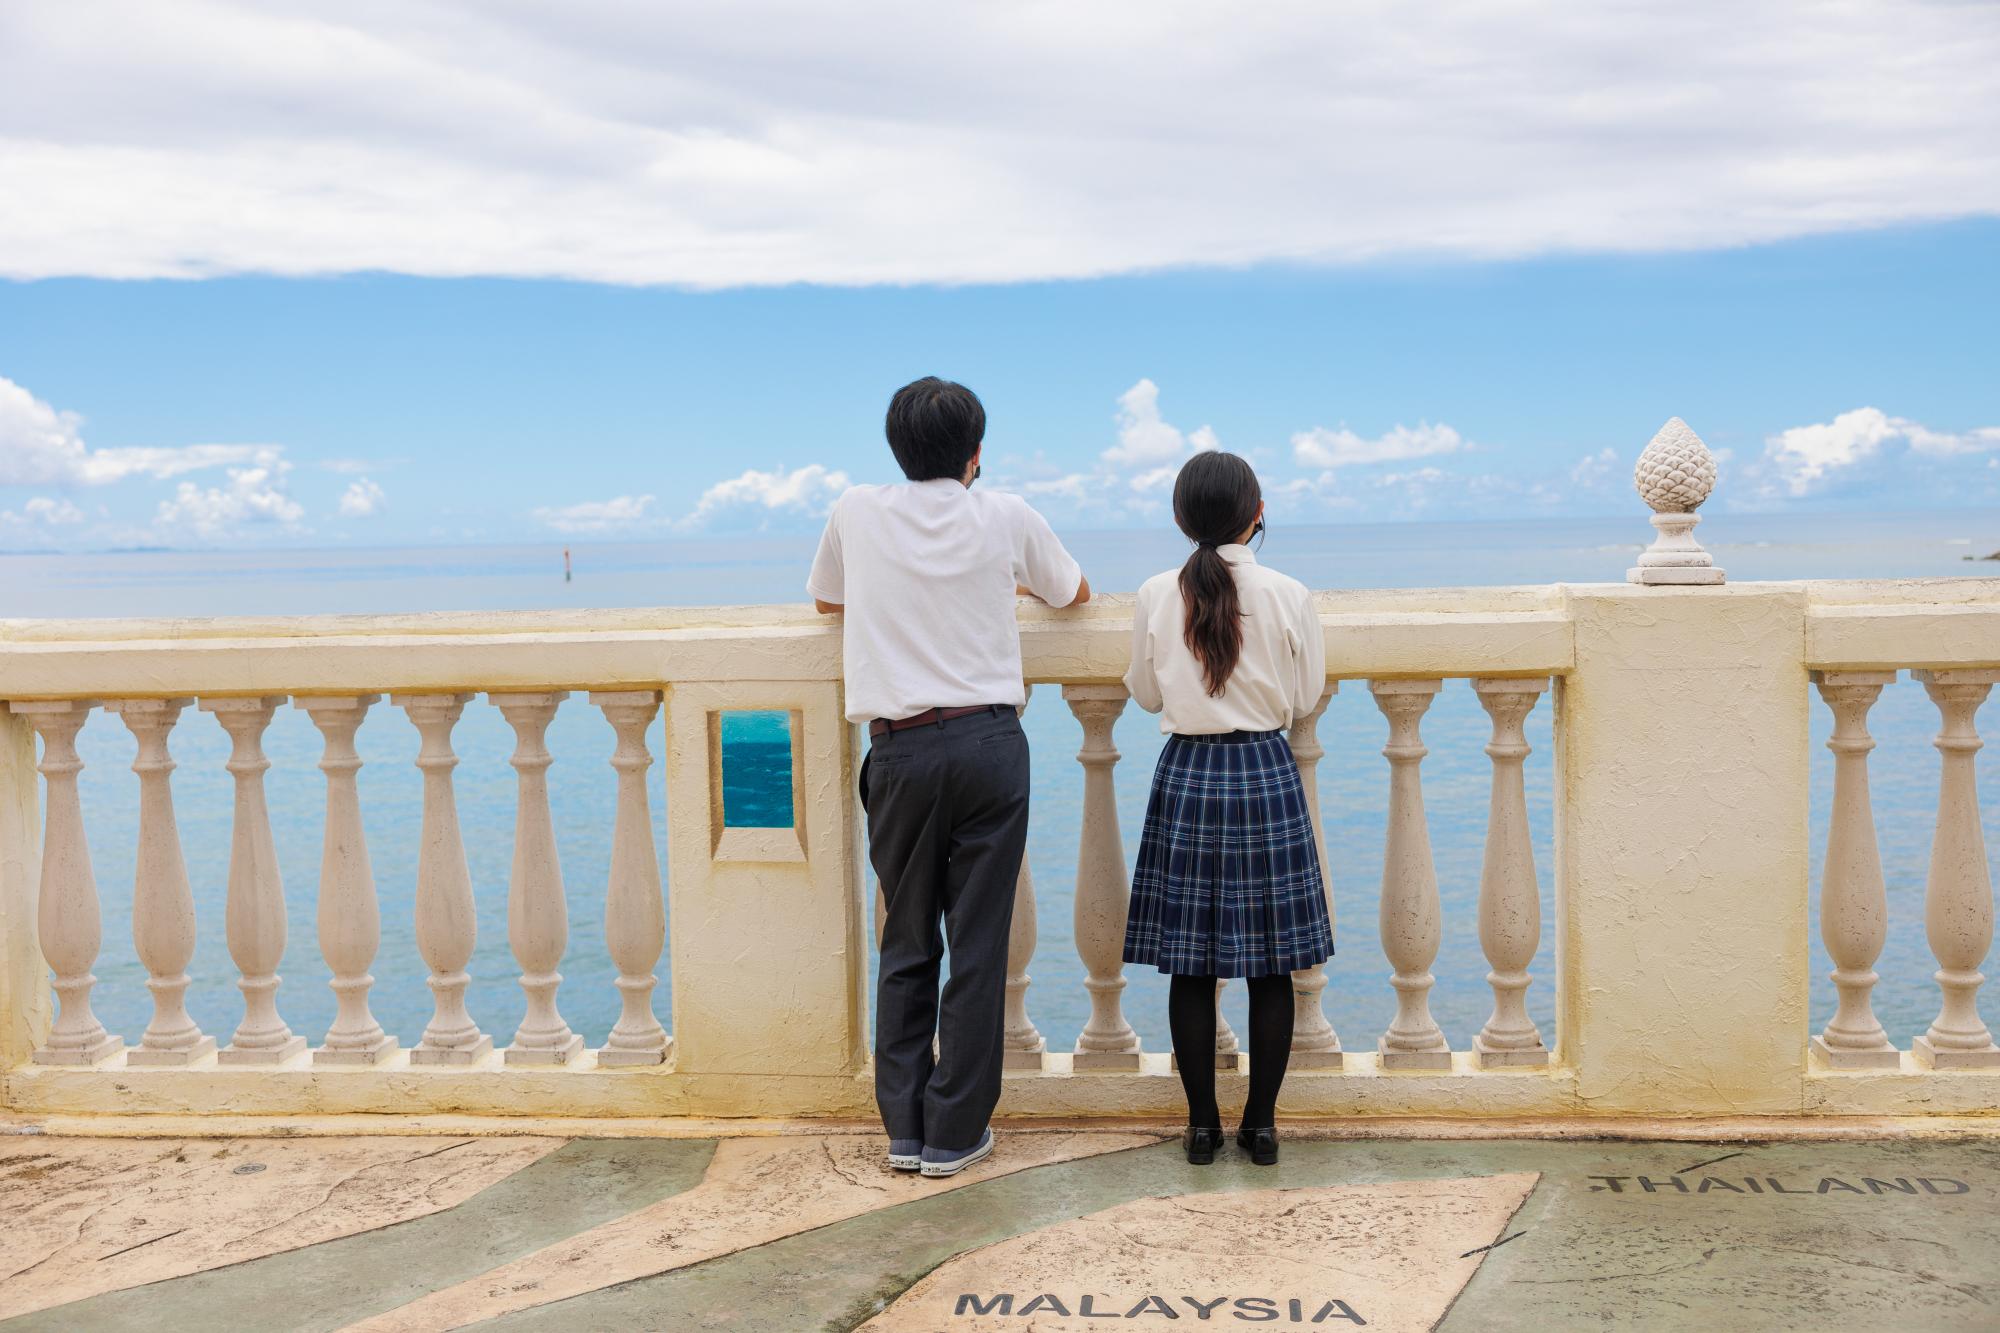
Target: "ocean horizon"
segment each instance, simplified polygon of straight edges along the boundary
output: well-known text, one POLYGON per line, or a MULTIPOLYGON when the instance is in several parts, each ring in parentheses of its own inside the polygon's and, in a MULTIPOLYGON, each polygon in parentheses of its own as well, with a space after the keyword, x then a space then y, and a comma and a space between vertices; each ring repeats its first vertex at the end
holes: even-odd
MULTIPOLYGON (((194 617, 799 602, 815 533, 644 541, 0 555, 0 617, 194 617), (576 573, 563 582, 565 544, 576 573)), ((1584 519, 1282 526, 1271 531, 1260 558, 1316 587, 1379 588, 1618 581, 1652 532, 1641 515, 1584 519)), ((1339 938, 1325 1007, 1348 1048, 1369 1049, 1395 1008, 1374 923, 1386 804, 1385 724, 1362 687, 1350 682, 1327 709, 1319 775, 1339 938)), ((1733 580, 2000 575, 2000 566, 1965 559, 2000 547, 2000 519, 1987 510, 1898 514, 1713 514, 1697 532, 1733 580)), ((1920 688, 1905 680, 1885 691, 1869 722, 1879 745, 1870 763, 1891 915, 1876 1007, 1893 1040, 1906 1045, 1937 1010, 1921 905, 1937 785, 1936 714, 1920 688)), ((1475 911, 1488 793, 1487 719, 1464 681, 1450 681, 1424 720, 1424 789, 1445 917, 1432 1009, 1455 1047, 1466 1048, 1491 1004, 1475 911)), ((560 1010, 592 1044, 601 1043, 619 1008, 601 928, 614 795, 610 728, 580 694, 564 702, 549 733, 551 798, 571 917, 560 1010)), ((1041 925, 1028 1004, 1051 1049, 1071 1048, 1088 1010, 1071 924, 1081 794, 1080 729, 1053 687, 1036 691, 1025 720, 1033 755, 1034 808, 1029 847, 1041 925)), ((414 728, 384 701, 359 733, 363 810, 383 919, 373 1004, 383 1026, 413 1044, 431 1010, 411 923, 420 799, 414 728)), ((483 697, 470 704, 456 733, 458 797, 479 917, 469 1005, 480 1026, 506 1041, 523 1010, 505 925, 514 800, 511 732, 483 697)), ((205 1029, 225 1038, 242 1014, 222 930, 232 799, 226 737, 214 719, 189 708, 173 733, 174 795, 199 925, 189 1006, 205 1029)), ((105 921, 94 1004, 109 1028, 135 1040, 151 1008, 129 930, 138 805, 132 739, 117 718, 98 712, 81 735, 83 804, 105 921)), ((334 1010, 313 926, 324 792, 317 731, 288 707, 269 731, 267 789, 291 925, 279 1006, 292 1027, 318 1042, 334 1010)), ((733 818, 772 823, 788 817, 790 752, 781 719, 747 715, 726 719, 725 778, 733 818)), ((1552 1034, 1552 705, 1545 700, 1528 719, 1527 788, 1545 921, 1529 1012, 1552 1034)), ((1129 590, 1185 553, 1178 533, 1157 528, 1063 534, 1100 591, 1129 590)), ((1156 720, 1132 708, 1118 722, 1116 784, 1128 863, 1137 846, 1148 780, 1161 743, 1156 720)), ((1831 777, 1826 709, 1814 699, 1812 719, 1814 952, 1811 1017, 1815 1030, 1833 1010, 1830 964, 1817 940, 1817 895, 1831 777)), ((1166 1047, 1164 979, 1129 968, 1126 1013, 1150 1050, 1166 1047)), ((661 726, 654 724, 649 780, 663 875, 666 859, 661 726)), ((671 1026, 668 959, 661 959, 658 1011, 671 1026)), ((1224 1009, 1241 1025, 1241 987, 1232 987, 1224 1009)), ((1993 790, 1992 760, 1981 755, 1978 776, 1993 790)), ((1999 834, 1990 800, 1984 810, 1989 839, 1999 834)))

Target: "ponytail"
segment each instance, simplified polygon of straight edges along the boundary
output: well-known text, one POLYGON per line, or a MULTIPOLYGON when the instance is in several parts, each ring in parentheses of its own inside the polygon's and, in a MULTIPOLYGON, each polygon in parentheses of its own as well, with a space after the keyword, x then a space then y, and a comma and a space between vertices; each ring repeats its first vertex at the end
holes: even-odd
POLYGON ((1242 610, 1234 573, 1216 547, 1236 541, 1259 520, 1261 490, 1253 470, 1242 458, 1219 451, 1204 451, 1188 461, 1177 475, 1173 499, 1175 521, 1196 546, 1177 578, 1185 608, 1183 638, 1189 650, 1202 665, 1205 690, 1210 697, 1221 696, 1240 658, 1243 644, 1242 610))
POLYGON ((1183 637, 1187 646, 1202 665, 1205 689, 1210 698, 1220 696, 1240 657, 1243 638, 1239 594, 1230 567, 1212 544, 1199 544, 1182 567, 1178 581, 1185 605, 1183 637))

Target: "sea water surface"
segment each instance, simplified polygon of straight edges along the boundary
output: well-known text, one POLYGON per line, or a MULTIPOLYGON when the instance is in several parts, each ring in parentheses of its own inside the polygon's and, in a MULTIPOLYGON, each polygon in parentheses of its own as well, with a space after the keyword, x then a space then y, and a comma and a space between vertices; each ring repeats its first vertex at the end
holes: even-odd
MULTIPOLYGON (((814 541, 790 536, 573 545, 574 582, 563 582, 562 544, 375 549, 0 555, 0 617, 195 616, 797 602, 814 541)), ((1316 587, 1379 588, 1620 580, 1649 531, 1642 515, 1594 520, 1283 527, 1271 531, 1260 558, 1316 587)), ((1346 683, 1327 711, 1319 776, 1340 953, 1331 965, 1325 1008, 1348 1048, 1370 1049, 1395 1009, 1375 922, 1386 808, 1385 723, 1360 682, 1346 683)), ((1936 710, 1907 678, 1886 690, 1872 715, 1872 777, 1891 918, 1876 1005, 1892 1039, 1905 1045, 1937 1011, 1921 906, 1937 789, 1936 710)), ((2000 548, 2000 516, 1987 512, 1892 515, 1711 515, 1699 532, 1733 580, 2000 574, 1964 558, 2000 548)), ((1455 1047, 1465 1048, 1491 1006, 1475 913, 1488 798, 1487 719, 1465 681, 1450 681, 1424 720, 1423 782, 1445 919, 1431 1008, 1455 1047)), ((601 920, 613 817, 612 730, 580 694, 563 704, 549 733, 551 797, 571 919, 559 1008, 592 1045, 601 1043, 619 1011, 601 920)), ((1080 728, 1053 688, 1038 690, 1024 719, 1033 751, 1034 811, 1029 848, 1041 922, 1028 1009, 1054 1050, 1071 1048, 1089 1010, 1071 929, 1081 798, 1080 728)), ((411 921, 421 801, 414 728, 384 700, 360 731, 362 801, 383 923, 373 1002, 378 1019, 408 1045, 419 1038, 431 1006, 411 921)), ((458 800, 477 903, 479 940, 469 1001, 477 1021, 505 1043, 524 1012, 507 938, 506 905, 515 793, 511 731, 483 696, 470 703, 456 734, 458 800)), ((173 734, 175 809, 200 923, 189 1008, 223 1041, 242 1015, 223 930, 232 805, 227 739, 215 720, 190 706, 173 734)), ((129 930, 138 809, 133 740, 116 717, 97 712, 81 734, 83 801, 105 919, 94 1004, 109 1028, 135 1041, 151 1006, 129 930)), ((303 714, 285 708, 269 730, 267 791, 291 923, 279 1006, 294 1028, 318 1042, 334 1012, 314 925, 324 796, 319 737, 303 714)), ((790 820, 790 739, 782 714, 726 716, 724 779, 729 822, 778 825, 790 820)), ((1551 707, 1544 701, 1529 718, 1528 803, 1545 911, 1529 1010, 1552 1036, 1551 707)), ((1175 532, 1065 533, 1099 590, 1129 589, 1185 554, 1175 532)), ((1161 744, 1155 719, 1131 708, 1116 727, 1118 803, 1128 859, 1137 846, 1149 776, 1161 744)), ((1832 1013, 1831 965, 1817 939, 1816 898, 1831 782, 1827 711, 1813 703, 1813 1027, 1832 1013)), ((1124 1010, 1150 1050, 1166 1046, 1164 978, 1129 968, 1124 1010)), ((1993 758, 1978 757, 1989 843, 2000 846, 1993 758)), ((663 875, 667 861, 662 771, 648 773, 663 875)), ((661 959, 658 1011, 671 1024, 669 959, 661 959)), ((1224 1008, 1241 1027, 1241 987, 1232 987, 1224 1008)), ((663 743, 657 722, 649 739, 657 762, 663 743)))

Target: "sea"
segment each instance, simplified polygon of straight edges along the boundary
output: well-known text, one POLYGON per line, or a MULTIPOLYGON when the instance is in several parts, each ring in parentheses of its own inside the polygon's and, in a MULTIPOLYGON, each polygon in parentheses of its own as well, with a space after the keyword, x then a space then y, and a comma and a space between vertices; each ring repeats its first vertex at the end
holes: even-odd
MULTIPOLYGON (((176 617, 727 604, 801 601, 812 536, 753 535, 699 540, 570 543, 573 579, 564 580, 564 544, 0 555, 0 617, 176 617)), ((1275 526, 1260 558, 1316 587, 1380 588, 1618 581, 1652 531, 1636 514, 1595 519, 1275 526)), ((1330 965, 1325 1007, 1346 1047, 1369 1050, 1395 1010, 1375 923, 1386 816, 1385 723, 1359 682, 1335 697, 1320 730, 1327 754, 1318 771, 1340 950, 1330 965)), ((1974 561, 2000 548, 2000 513, 1932 512, 1903 514, 1711 514, 1698 532, 1733 580, 2000 575, 2000 565, 1974 561)), ((1876 1007, 1893 1041, 1906 1046, 1938 1009, 1922 902, 1938 780, 1935 709, 1907 678, 1888 688, 1871 716, 1873 792, 1891 914, 1876 1007)), ((1489 788, 1488 721, 1465 681, 1450 681, 1424 720, 1423 786, 1444 913, 1431 1010, 1455 1047, 1466 1048, 1491 1007, 1475 912, 1489 788)), ((591 1044, 601 1043, 620 1010, 602 916, 613 819, 612 730, 579 694, 563 704, 550 731, 550 790, 571 926, 558 1007, 591 1044)), ((1052 1049, 1070 1049, 1089 1011, 1072 929, 1081 800, 1080 728, 1053 687, 1037 690, 1026 713, 1034 788, 1029 852, 1041 923, 1027 1007, 1052 1049)), ((377 1018, 407 1045, 418 1039, 432 1007, 412 921, 421 804, 415 730, 385 701, 359 733, 363 811, 383 923, 372 999, 377 1018)), ((458 800, 476 898, 478 938, 468 1002, 477 1021, 504 1044, 525 1009, 507 942, 506 904, 515 798, 511 730, 483 697, 470 704, 456 734, 458 800)), ((243 1013, 223 929, 233 799, 226 737, 214 718, 190 708, 172 735, 174 803, 199 923, 188 1003, 198 1022, 224 1041, 243 1013)), ((324 793, 318 734, 301 712, 284 709, 267 734, 267 791, 290 922, 279 1007, 292 1027, 318 1042, 335 1010, 315 925, 324 793)), ((151 1007, 130 932, 138 798, 133 741, 118 718, 96 712, 81 735, 83 805, 104 914, 95 1007, 109 1028, 134 1041, 151 1007)), ((730 714, 723 723, 725 819, 733 824, 780 825, 791 819, 789 730, 783 714, 730 714)), ((1551 709, 1545 701, 1528 719, 1527 794, 1545 922, 1528 1009, 1552 1036, 1551 709)), ((1128 589, 1184 557, 1184 542, 1164 529, 1063 534, 1099 590, 1128 589)), ((1816 700, 1812 712, 1813 1029, 1833 1011, 1830 962, 1817 936, 1817 891, 1831 785, 1830 718, 1816 700)), ((1116 785, 1127 860, 1137 848, 1149 776, 1161 746, 1156 720, 1132 708, 1118 723, 1116 785)), ((1167 1047, 1165 978, 1129 968, 1124 1010, 1149 1050, 1167 1047)), ((2000 846, 2000 777, 1990 748, 1977 758, 1989 846, 2000 846)), ((662 766, 648 772, 663 878, 667 859, 662 766)), ((670 957, 661 959, 657 1009, 671 1026, 670 957)), ((1230 987, 1223 1012, 1242 1030, 1242 987, 1230 987)), ((2000 1001, 1987 997, 1987 1021, 2000 1023, 2000 1001)))

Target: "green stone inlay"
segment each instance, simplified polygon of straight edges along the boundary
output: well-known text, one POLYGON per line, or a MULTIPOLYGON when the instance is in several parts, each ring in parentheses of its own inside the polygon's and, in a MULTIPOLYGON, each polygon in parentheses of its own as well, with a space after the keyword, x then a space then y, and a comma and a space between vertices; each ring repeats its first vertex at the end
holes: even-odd
MULTIPOLYGON (((1587 1326, 1760 1329, 1840 1326, 1992 1328, 2000 1311, 2000 1146, 1982 1140, 1778 1145, 1505 1141, 1287 1142, 1279 1169, 1259 1169, 1231 1155, 1209 1168, 1188 1168, 1174 1143, 1044 1166, 889 1209, 698 1265, 525 1310, 479 1326, 501 1328, 850 1329, 872 1316, 930 1270, 958 1253, 1149 1195, 1541 1172, 1542 1182, 1506 1228, 1515 1238, 1493 1249, 1442 1325, 1446 1331, 1587 1326), (1710 1177, 1738 1185, 1742 1194, 1700 1183, 1710 1177), (1591 1177, 1623 1178, 1616 1189, 1591 1177)), ((1228 1281, 1220 1274, 1203 1280, 1218 1293, 1228 1281)), ((1337 1273, 1325 1295, 1339 1296, 1337 1273)))
POLYGON ((702 1180, 714 1151, 715 1141, 591 1140, 570 1142, 453 1208, 386 1227, 171 1280, 104 1294, 0 1322, 8 1333, 48 1330, 230 1329, 234 1332, 332 1330, 385 1311, 688 1189, 702 1180))

